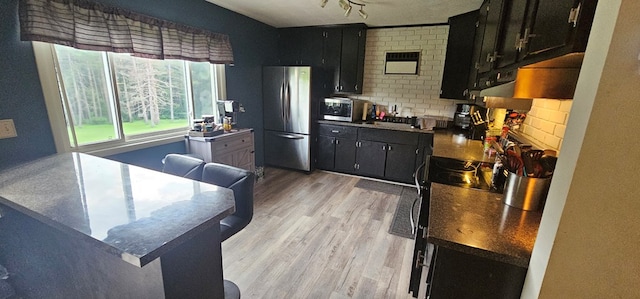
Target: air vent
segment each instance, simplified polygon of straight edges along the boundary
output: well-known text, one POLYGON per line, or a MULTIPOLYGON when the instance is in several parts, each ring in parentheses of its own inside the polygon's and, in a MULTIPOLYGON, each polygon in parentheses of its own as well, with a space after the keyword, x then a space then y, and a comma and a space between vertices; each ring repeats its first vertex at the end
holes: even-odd
POLYGON ((407 74, 418 75, 418 68, 420 60, 420 52, 386 52, 385 70, 385 74, 407 74))

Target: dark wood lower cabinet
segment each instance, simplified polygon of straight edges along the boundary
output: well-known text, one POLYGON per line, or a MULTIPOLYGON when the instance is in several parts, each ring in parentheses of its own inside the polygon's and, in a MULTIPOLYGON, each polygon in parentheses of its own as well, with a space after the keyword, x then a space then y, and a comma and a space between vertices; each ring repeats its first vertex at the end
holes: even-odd
POLYGON ((385 172, 385 159, 387 152, 386 150, 387 144, 382 142, 368 141, 364 140, 357 143, 359 143, 356 156, 357 162, 356 161, 357 166, 356 173, 364 175, 379 177, 383 177, 385 172))
POLYGON ((424 155, 432 152, 433 134, 427 133, 412 132, 377 129, 321 123, 319 127, 319 134, 317 141, 316 167, 321 169, 365 176, 412 184, 414 180, 413 176, 417 167, 422 163, 424 155))
POLYGON ((356 140, 344 139, 337 138, 335 146, 335 170, 343 172, 353 173, 356 159, 356 140))
POLYGON ((322 169, 333 169, 335 165, 335 144, 336 138, 327 136, 319 136, 317 140, 317 156, 316 167, 322 169))
POLYGON ((453 250, 439 246, 435 246, 434 256, 429 270, 430 274, 428 282, 427 297, 431 299, 454 298, 482 299, 487 298, 520 298, 527 269, 513 265, 453 250))
POLYGON ((385 177, 392 180, 405 182, 409 182, 413 181, 413 175, 415 171, 416 160, 418 152, 416 146, 401 144, 387 144, 387 152, 385 166, 385 177))

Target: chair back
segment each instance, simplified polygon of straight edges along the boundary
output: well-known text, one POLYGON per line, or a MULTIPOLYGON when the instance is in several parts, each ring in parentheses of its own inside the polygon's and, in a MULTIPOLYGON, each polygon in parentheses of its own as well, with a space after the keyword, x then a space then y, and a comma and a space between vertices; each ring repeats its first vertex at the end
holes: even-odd
POLYGON ((248 224, 251 220, 253 215, 253 191, 255 178, 252 172, 232 166, 216 163, 206 163, 202 172, 202 181, 204 182, 231 189, 233 190, 236 204, 236 211, 233 215, 240 217, 248 224))
POLYGON ((179 154, 167 154, 163 160, 164 165, 162 171, 165 173, 171 174, 187 178, 194 180, 201 180, 203 168, 205 164, 204 160, 190 156, 179 154))

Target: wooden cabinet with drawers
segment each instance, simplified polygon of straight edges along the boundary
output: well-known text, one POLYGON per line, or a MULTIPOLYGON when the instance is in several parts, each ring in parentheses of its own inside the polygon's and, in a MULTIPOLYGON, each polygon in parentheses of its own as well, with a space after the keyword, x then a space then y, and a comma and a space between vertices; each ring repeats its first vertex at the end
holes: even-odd
POLYGON ((219 163, 233 166, 253 172, 255 171, 255 163, 254 134, 253 129, 241 129, 236 132, 227 133, 213 137, 191 137, 187 136, 185 140, 188 153, 201 157, 207 162, 219 163))

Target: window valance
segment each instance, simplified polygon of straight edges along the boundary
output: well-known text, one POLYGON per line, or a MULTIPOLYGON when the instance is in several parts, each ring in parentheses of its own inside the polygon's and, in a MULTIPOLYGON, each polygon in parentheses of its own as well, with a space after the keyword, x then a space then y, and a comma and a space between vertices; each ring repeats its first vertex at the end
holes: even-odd
POLYGON ((84 0, 21 0, 19 8, 21 40, 49 42, 74 47, 80 49, 130 53, 142 57, 160 59, 179 59, 193 61, 207 61, 218 64, 233 64, 233 54, 231 44, 227 35, 212 32, 166 21, 122 9, 84 0))

